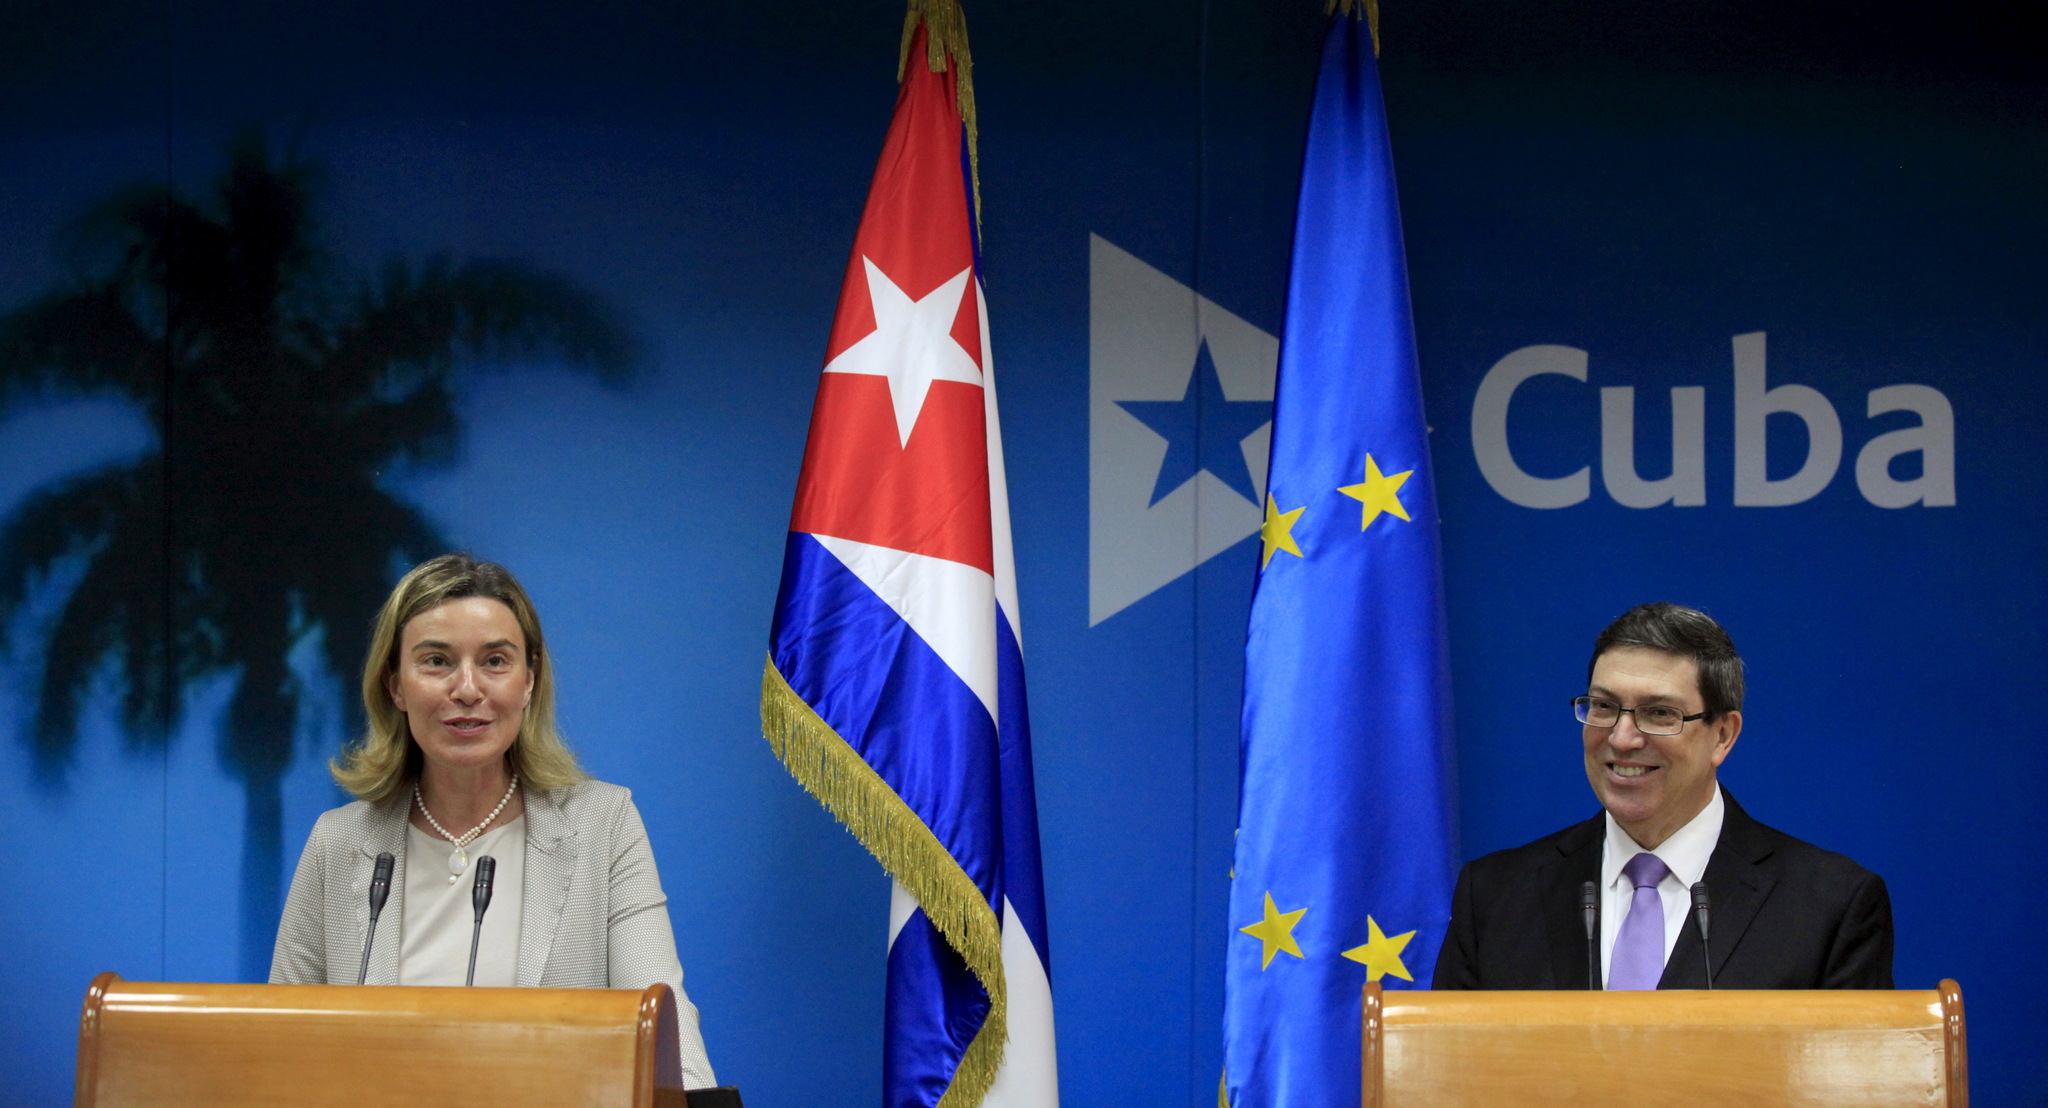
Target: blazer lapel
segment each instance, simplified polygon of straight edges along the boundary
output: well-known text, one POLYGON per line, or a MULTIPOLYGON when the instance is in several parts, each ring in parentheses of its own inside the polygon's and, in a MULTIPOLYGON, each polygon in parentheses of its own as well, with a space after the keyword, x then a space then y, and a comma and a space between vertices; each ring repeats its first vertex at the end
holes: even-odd
POLYGON ((1542 900, 1541 913, 1548 934, 1552 977, 1549 987, 1567 990, 1585 989, 1588 977, 1588 950, 1583 921, 1578 908, 1580 886, 1587 880, 1598 881, 1604 828, 1603 816, 1599 816, 1570 828, 1557 842, 1557 855, 1546 860, 1537 879, 1542 900))
POLYGON ((361 845, 361 854, 352 874, 351 891, 355 923, 354 933, 359 937, 367 936, 369 924, 368 895, 378 853, 391 852, 395 862, 388 898, 380 916, 366 981, 369 985, 395 985, 399 982, 406 862, 406 838, 410 804, 409 796, 404 804, 387 804, 376 808, 361 845))
MULTIPOLYGON (((1756 823, 1724 789, 1722 793, 1725 805, 1722 831, 1703 878, 1710 894, 1711 954, 1715 977, 1719 978, 1729 959, 1775 884, 1776 876, 1761 863, 1773 853, 1773 848, 1756 823)), ((1697 927, 1691 911, 1675 945, 1658 988, 1705 988, 1707 984, 1697 927)))
POLYGON ((539 986, 559 925, 578 854, 578 842, 552 791, 534 791, 527 793, 527 837, 519 957, 515 982, 521 987, 539 986))

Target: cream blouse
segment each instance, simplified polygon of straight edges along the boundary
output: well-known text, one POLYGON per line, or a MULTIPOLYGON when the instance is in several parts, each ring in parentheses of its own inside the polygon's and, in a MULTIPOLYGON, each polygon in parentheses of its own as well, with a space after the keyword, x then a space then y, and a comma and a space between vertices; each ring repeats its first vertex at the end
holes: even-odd
POLYGON ((524 887, 526 822, 524 812, 507 823, 492 828, 466 846, 468 861, 460 875, 450 871, 453 843, 408 823, 407 857, 398 984, 463 986, 466 978, 474 924, 473 891, 479 859, 487 855, 496 859, 493 890, 477 945, 476 987, 512 987, 516 985, 524 887))

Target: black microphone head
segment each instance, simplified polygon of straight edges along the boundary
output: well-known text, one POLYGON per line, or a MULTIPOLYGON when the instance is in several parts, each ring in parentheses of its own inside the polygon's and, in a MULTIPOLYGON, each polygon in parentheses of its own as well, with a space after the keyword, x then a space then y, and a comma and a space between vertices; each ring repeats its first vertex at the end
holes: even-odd
POLYGON ((1582 883, 1579 896, 1580 908, 1590 910, 1596 910, 1598 905, 1598 887, 1596 882, 1588 880, 1582 883))
POLYGON ((1702 881, 1693 884, 1690 889, 1693 907, 1695 911, 1710 911, 1710 896, 1707 884, 1702 881))
POLYGON ((487 855, 479 858, 473 893, 473 902, 476 914, 480 919, 490 903, 495 872, 495 859, 487 855))
POLYGON ((370 909, 373 917, 379 913, 387 901, 395 864, 395 856, 390 852, 382 852, 376 858, 370 890, 370 909))

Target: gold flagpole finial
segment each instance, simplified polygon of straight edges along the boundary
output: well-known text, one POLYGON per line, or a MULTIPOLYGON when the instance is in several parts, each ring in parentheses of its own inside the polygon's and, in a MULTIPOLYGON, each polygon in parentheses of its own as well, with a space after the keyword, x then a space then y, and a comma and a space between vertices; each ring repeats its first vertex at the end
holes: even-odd
POLYGON ((964 16, 958 0, 908 0, 900 45, 897 78, 900 84, 905 75, 915 32, 921 22, 927 29, 926 62, 930 72, 943 74, 948 71, 949 58, 956 83, 956 99, 965 129, 977 227, 980 219, 981 200, 978 175, 978 126, 971 72, 972 62, 964 16))
POLYGON ((1354 19, 1363 18, 1367 21, 1374 45, 1375 57, 1379 57, 1380 45, 1379 24, 1380 24, 1378 0, 1325 0, 1325 15, 1340 11, 1345 15, 1354 19))

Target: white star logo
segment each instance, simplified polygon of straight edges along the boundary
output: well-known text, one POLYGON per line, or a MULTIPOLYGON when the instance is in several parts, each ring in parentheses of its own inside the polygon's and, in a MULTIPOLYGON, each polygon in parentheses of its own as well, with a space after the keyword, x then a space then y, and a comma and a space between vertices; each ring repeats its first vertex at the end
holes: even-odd
POLYGON ((883 376, 887 378, 901 445, 906 446, 932 383, 942 380, 981 385, 981 372, 969 354, 950 336, 972 270, 970 266, 919 300, 913 301, 873 262, 862 256, 877 329, 844 350, 826 366, 824 372, 883 376))

